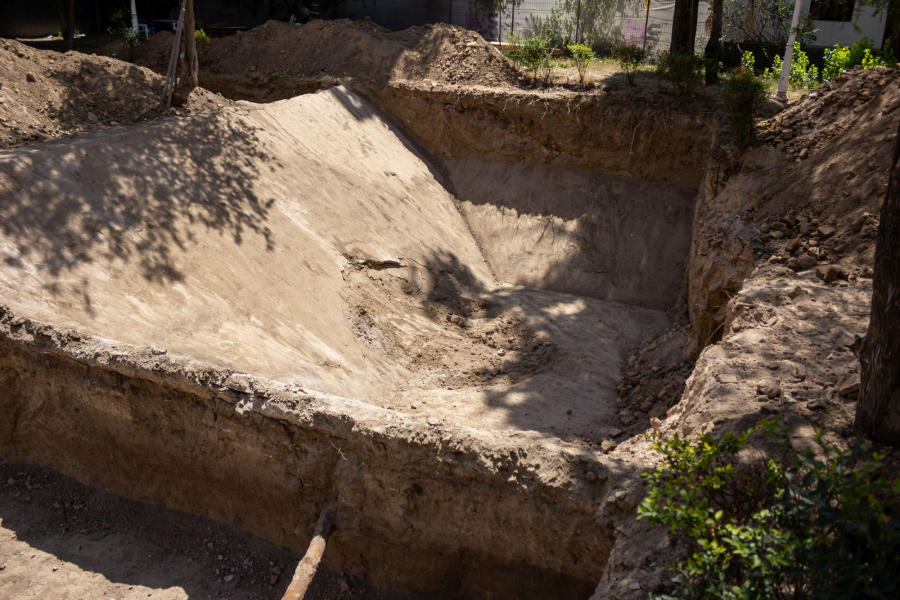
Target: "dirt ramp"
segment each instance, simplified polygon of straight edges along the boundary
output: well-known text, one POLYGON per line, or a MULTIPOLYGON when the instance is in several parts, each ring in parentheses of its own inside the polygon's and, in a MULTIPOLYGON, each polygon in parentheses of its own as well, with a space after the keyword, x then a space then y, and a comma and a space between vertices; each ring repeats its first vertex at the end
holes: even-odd
POLYGON ((390 381, 395 369, 383 363, 384 336, 374 328, 362 336, 350 308, 359 304, 357 290, 375 285, 368 277, 353 285, 344 282, 352 264, 399 266, 399 261, 438 265, 440 256, 454 256, 472 281, 488 282, 490 274, 451 198, 398 133, 361 99, 343 88, 260 107, 250 106, 140 128, 116 128, 67 142, 0 154, 0 233, 4 258, 0 287, 4 300, 28 313, 124 342, 154 345, 235 369, 246 370, 360 398, 370 397, 373 381, 390 381))

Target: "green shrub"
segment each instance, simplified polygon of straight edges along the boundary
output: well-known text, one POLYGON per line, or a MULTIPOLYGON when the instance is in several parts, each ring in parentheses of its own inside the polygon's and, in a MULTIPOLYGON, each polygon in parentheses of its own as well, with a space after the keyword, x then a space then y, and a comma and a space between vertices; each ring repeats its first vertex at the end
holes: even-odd
POLYGON ((728 600, 801 599, 897 598, 900 593, 897 575, 900 571, 900 481, 890 481, 881 473, 883 457, 872 453, 856 442, 846 450, 826 442, 817 430, 813 446, 797 451, 791 443, 787 430, 779 427, 771 421, 739 434, 704 435, 696 442, 653 434, 654 448, 663 455, 663 465, 645 474, 649 490, 637 513, 655 526, 665 526, 674 538, 685 545, 688 555, 670 565, 674 595, 659 598, 724 599, 728 600), (788 467, 747 449, 749 439, 758 432, 774 435, 786 452, 788 467))
MULTIPOLYGON (((811 64, 806 53, 802 51, 799 42, 795 42, 789 77, 789 85, 796 89, 807 89, 815 86, 818 81, 818 71, 817 67, 811 64)), ((764 76, 770 78, 775 81, 779 81, 783 64, 783 59, 776 55, 771 69, 765 69, 764 76)))
POLYGON ((705 68, 705 59, 701 56, 689 53, 671 53, 664 51, 657 58, 655 71, 657 78, 658 88, 661 92, 663 82, 668 83, 675 94, 683 95, 692 93, 702 81, 705 68))
POLYGON ((633 85, 635 73, 646 56, 645 50, 636 46, 624 45, 614 45, 612 52, 613 57, 618 61, 621 68, 629 85, 633 85))
POLYGON ((844 71, 851 68, 851 56, 849 47, 843 47, 837 44, 832 48, 826 49, 824 53, 824 60, 821 74, 823 81, 829 81, 834 79, 844 71))
POLYGON ((212 59, 211 52, 212 51, 210 39, 203 29, 195 29, 195 37, 198 59, 198 63, 201 65, 206 66, 210 64, 212 59))
POLYGON ((755 68, 755 57, 752 51, 744 51, 742 54, 740 64, 740 71, 745 72, 753 73, 755 68))
POLYGON ((765 95, 765 86, 762 80, 754 75, 752 69, 746 70, 742 68, 739 72, 725 79, 722 94, 722 105, 727 125, 736 146, 741 149, 745 148, 753 138, 755 131, 755 119, 759 106, 765 95))
POLYGON ((510 37, 510 48, 508 52, 509 57, 517 67, 522 68, 536 80, 548 81, 551 77, 554 64, 551 57, 549 41, 545 38, 538 36, 523 36, 515 35, 510 37))
POLYGON ((588 44, 576 44, 574 45, 568 45, 567 48, 571 55, 577 71, 579 75, 579 81, 583 86, 585 79, 586 71, 591 62, 596 58, 593 50, 588 44))

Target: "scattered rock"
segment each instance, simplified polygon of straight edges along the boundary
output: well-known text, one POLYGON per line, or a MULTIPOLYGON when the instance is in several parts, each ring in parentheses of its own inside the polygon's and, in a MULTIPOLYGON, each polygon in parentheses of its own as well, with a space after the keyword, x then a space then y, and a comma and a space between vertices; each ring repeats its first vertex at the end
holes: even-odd
POLYGON ((340 579, 339 581, 340 591, 342 594, 346 594, 350 591, 350 587, 348 582, 344 579, 340 579))
POLYGON ((836 228, 833 226, 825 224, 827 225, 820 225, 817 230, 817 232, 822 239, 826 239, 832 236, 836 232, 836 228))
POLYGON ((37 79, 33 73, 29 72, 27 73, 26 74, 26 81, 31 82, 35 82, 38 80, 37 79))
POLYGON ((818 261, 815 257, 808 255, 803 255, 798 258, 798 263, 800 267, 800 270, 805 270, 817 265, 818 261))
POLYGON ((767 379, 759 383, 757 387, 757 392, 765 396, 770 399, 773 399, 781 396, 782 392, 779 382, 773 379, 767 379))
POLYGON ((860 387, 860 376, 857 374, 853 374, 842 384, 840 386, 838 390, 840 395, 849 397, 858 394, 860 387))
POLYGON ((235 576, 233 574, 229 574, 229 575, 224 576, 223 581, 226 583, 230 583, 234 580, 235 576))
POLYGON ((816 276, 820 279, 827 283, 829 283, 838 279, 841 272, 839 268, 833 265, 819 265, 816 270, 816 276))
POLYGON ((601 448, 604 453, 608 453, 612 451, 617 447, 617 443, 615 441, 606 439, 601 442, 601 448))
POLYGON ((92 112, 88 112, 87 115, 88 120, 92 122, 98 122, 99 120, 98 116, 94 113, 92 112))

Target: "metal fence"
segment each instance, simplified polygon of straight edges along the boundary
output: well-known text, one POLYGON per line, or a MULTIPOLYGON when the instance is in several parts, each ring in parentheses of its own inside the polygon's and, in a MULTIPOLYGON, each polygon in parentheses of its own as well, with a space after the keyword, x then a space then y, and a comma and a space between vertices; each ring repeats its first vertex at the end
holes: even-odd
MULTIPOLYGON (((676 0, 524 0, 517 6, 511 7, 478 23, 479 27, 472 27, 473 23, 466 23, 469 28, 482 30, 482 35, 494 41, 505 41, 514 35, 540 35, 549 39, 556 48, 566 43, 583 42, 601 49, 617 43, 643 47, 651 56, 669 48, 676 0)), ((698 2, 696 50, 701 53, 709 38, 707 24, 709 9, 708 2, 698 2)))

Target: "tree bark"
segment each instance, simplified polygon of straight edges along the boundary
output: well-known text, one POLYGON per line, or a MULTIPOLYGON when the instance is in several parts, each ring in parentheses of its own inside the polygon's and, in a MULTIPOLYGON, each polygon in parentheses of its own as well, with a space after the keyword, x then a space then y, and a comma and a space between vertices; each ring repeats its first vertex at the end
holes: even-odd
POLYGON ((718 80, 718 70, 721 59, 721 45, 720 38, 722 37, 724 0, 712 0, 711 7, 711 19, 710 38, 707 43, 705 48, 704 55, 707 61, 705 76, 705 81, 707 85, 715 84, 718 80))
POLYGON ((66 50, 74 50, 75 28, 75 21, 74 16, 75 0, 58 0, 60 31, 64 39, 66 50))
POLYGON ((183 49, 184 53, 185 69, 181 83, 182 89, 186 92, 185 95, 198 86, 198 59, 195 34, 195 18, 194 13, 193 0, 186 0, 185 11, 185 17, 183 31, 183 49))
POLYGON ((697 0, 676 0, 674 10, 671 39, 669 52, 672 54, 683 53, 693 53, 695 36, 696 31, 695 16, 694 7, 697 0))
POLYGON ((898 133, 892 162, 888 188, 881 213, 875 251, 872 308, 868 332, 860 350, 861 384, 855 423, 859 433, 881 443, 900 446, 900 127, 898 133))

